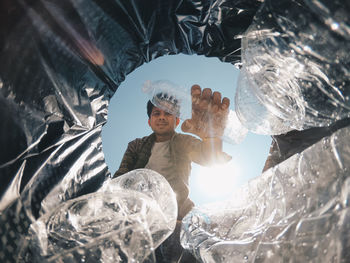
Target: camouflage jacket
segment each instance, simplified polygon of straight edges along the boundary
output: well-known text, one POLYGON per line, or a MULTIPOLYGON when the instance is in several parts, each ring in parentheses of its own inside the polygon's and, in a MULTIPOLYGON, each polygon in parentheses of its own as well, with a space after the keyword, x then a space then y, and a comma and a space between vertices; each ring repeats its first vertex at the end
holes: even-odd
MULTIPOLYGON (((169 182, 177 196, 177 200, 179 209, 179 217, 181 218, 188 210, 192 208, 193 204, 189 199, 189 178, 191 170, 191 162, 195 162, 204 166, 209 157, 209 153, 206 153, 202 148, 202 141, 190 135, 175 133, 173 137, 171 138, 169 146, 171 159, 174 161, 173 173, 175 173, 176 180, 169 182)), ((136 139, 130 142, 129 143, 122 160, 119 168, 115 173, 113 177, 115 178, 132 170, 145 167, 150 157, 152 148, 155 142, 156 137, 154 133, 151 135, 136 139)))

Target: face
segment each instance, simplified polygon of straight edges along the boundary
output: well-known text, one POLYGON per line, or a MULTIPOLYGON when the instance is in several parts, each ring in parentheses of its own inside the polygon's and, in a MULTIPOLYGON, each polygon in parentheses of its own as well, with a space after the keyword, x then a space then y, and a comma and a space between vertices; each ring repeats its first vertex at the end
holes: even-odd
POLYGON ((172 135, 174 132, 176 127, 179 123, 179 118, 156 107, 153 107, 150 118, 149 117, 148 123, 156 135, 172 135))

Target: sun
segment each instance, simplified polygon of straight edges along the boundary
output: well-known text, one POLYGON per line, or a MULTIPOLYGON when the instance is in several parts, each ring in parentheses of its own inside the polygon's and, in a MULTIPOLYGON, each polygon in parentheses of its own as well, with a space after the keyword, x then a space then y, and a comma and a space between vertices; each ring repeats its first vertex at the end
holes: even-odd
POLYGON ((195 172, 193 180, 193 187, 191 187, 191 191, 196 191, 198 194, 206 197, 206 199, 211 199, 214 201, 229 195, 234 192, 237 187, 238 179, 240 175, 239 167, 233 160, 227 163, 222 165, 216 165, 209 167, 200 166, 195 172))

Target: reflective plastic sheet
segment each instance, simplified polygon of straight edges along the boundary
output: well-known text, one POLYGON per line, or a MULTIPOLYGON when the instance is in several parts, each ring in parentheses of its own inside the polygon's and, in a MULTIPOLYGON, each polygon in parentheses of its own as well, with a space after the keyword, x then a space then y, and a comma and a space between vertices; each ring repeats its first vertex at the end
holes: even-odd
POLYGON ((259 177, 252 180, 238 191, 234 196, 225 202, 201 207, 195 209, 183 219, 181 242, 184 247, 193 251, 196 256, 204 262, 348 262, 350 247, 349 233, 350 229, 349 220, 350 213, 349 204, 350 190, 349 186, 350 148, 348 141, 350 134, 350 127, 338 131, 331 136, 323 139, 300 154, 296 154, 282 163, 268 170, 259 177))
POLYGON ((245 31, 261 3, 257 0, 241 1, 171 1, 155 0, 117 1, 71 0, 59 1, 37 0, 32 1, 14 0, 5 0, 0 2, 0 166, 1 181, 0 190, 0 262, 15 262, 17 257, 21 238, 27 234, 29 226, 41 216, 51 212, 63 202, 96 191, 110 175, 103 156, 101 138, 101 126, 106 123, 109 100, 127 74, 144 63, 163 55, 183 53, 215 56, 223 61, 235 63, 240 61, 240 40, 234 38, 245 31))
MULTIPOLYGON (((107 1, 81 0, 51 1, 44 0, 5 0, 0 3, 0 172, 2 182, 0 186, 0 262, 15 262, 18 258, 21 240, 27 236, 30 224, 52 213, 63 203, 97 191, 110 175, 103 156, 100 132, 107 119, 109 100, 128 73, 144 63, 163 55, 183 53, 218 57, 222 61, 242 65, 242 74, 236 98, 237 114, 241 122, 252 131, 267 134, 282 134, 288 130, 331 125, 335 121, 349 117, 349 1, 299 0, 270 1, 248 0, 192 1, 163 0, 107 1)), ((205 231, 201 238, 204 247, 211 247, 207 254, 199 249, 197 238, 191 239, 197 224, 187 225, 187 248, 198 248, 196 253, 204 259, 224 259, 238 251, 230 245, 237 244, 246 255, 238 254, 236 258, 258 262, 273 258, 279 261, 284 253, 287 260, 322 259, 326 261, 333 255, 331 250, 340 249, 334 261, 343 261, 347 258, 348 234, 347 204, 348 140, 347 128, 343 128, 327 144, 319 143, 301 154, 293 156, 275 169, 270 169, 248 189, 257 201, 267 205, 258 207, 241 204, 239 217, 236 210, 217 211, 217 219, 225 218, 233 224, 228 232, 229 223, 222 223, 224 233, 247 233, 247 237, 231 236, 231 244, 215 242, 221 238, 220 227, 209 224, 205 228, 215 229, 209 237, 205 231), (291 185, 289 194, 282 186, 289 180, 303 182, 302 186, 314 186, 322 192, 291 185), (286 209, 296 204, 306 209, 305 214, 299 209, 296 214, 296 226, 286 215, 295 215, 286 209), (268 189, 265 184, 277 174, 286 180, 268 189), (298 247, 289 253, 290 242, 281 243, 281 248, 276 244, 283 239, 298 240, 298 247), (331 206, 336 201, 334 188, 341 193, 338 209, 331 206), (287 219, 288 228, 276 223, 279 218, 287 219), (323 181, 316 181, 314 170, 322 173, 323 181), (274 202, 267 204, 261 199, 275 196, 274 202), (316 183, 304 182, 302 178, 314 178, 316 183), (309 240, 315 241, 317 249, 311 249, 309 240), (305 156, 314 164, 308 168, 305 156), (322 249, 326 241, 332 249, 322 249), (266 189, 275 190, 266 196, 266 189), (255 232, 257 239, 251 239, 255 232)))
POLYGON ((81 196, 63 203, 52 212, 44 215, 31 225, 29 231, 29 236, 22 240, 22 250, 19 261, 32 262, 125 262, 129 261, 142 262, 146 260, 154 263, 154 256, 150 255, 172 232, 175 228, 177 213, 177 206, 175 194, 164 177, 154 171, 146 169, 138 169, 106 182, 97 192, 81 196))
POLYGON ((350 34, 349 13, 350 9, 348 1, 294 1, 265 1, 251 25, 242 38, 242 68, 236 96, 236 111, 243 124, 252 131, 263 134, 282 134, 294 129, 301 130, 312 127, 320 127, 329 125, 333 122, 350 116, 350 98, 349 83, 350 47, 348 40, 350 34))

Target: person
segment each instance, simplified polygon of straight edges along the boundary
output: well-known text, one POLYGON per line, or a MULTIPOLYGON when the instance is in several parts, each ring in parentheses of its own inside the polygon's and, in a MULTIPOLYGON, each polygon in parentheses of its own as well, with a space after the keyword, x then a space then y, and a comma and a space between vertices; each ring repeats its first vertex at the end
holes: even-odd
POLYGON ((176 194, 178 209, 178 214, 176 227, 174 232, 161 246, 163 261, 157 255, 157 262, 169 262, 173 261, 180 262, 178 257, 183 257, 182 262, 186 262, 186 256, 188 262, 194 262, 190 255, 186 255, 181 247, 179 240, 181 221, 186 214, 193 208, 194 204, 189 197, 189 178, 191 170, 191 161, 206 166, 216 163, 221 163, 229 161, 231 157, 222 151, 222 137, 226 123, 229 110, 230 100, 225 97, 222 100, 220 92, 214 92, 210 89, 203 89, 198 85, 193 85, 191 89, 192 105, 192 118, 184 121, 181 127, 182 132, 191 133, 199 137, 200 139, 188 134, 177 133, 175 130, 181 120, 178 117, 179 110, 176 99, 169 99, 167 94, 157 94, 157 99, 165 99, 161 101, 163 107, 159 108, 148 101, 147 105, 148 123, 153 132, 151 135, 135 139, 129 143, 123 157, 119 169, 114 173, 114 178, 138 168, 148 168, 156 171, 163 175, 167 180, 176 194), (166 111, 162 109, 170 109, 166 111))

